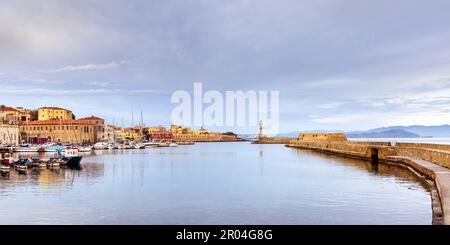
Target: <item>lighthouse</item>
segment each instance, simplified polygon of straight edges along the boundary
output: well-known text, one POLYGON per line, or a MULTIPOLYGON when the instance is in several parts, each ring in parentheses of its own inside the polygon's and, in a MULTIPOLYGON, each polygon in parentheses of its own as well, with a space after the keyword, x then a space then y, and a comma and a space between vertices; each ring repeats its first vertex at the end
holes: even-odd
POLYGON ((259 125, 259 134, 258 139, 260 139, 264 138, 263 129, 263 124, 262 120, 260 120, 259 125))

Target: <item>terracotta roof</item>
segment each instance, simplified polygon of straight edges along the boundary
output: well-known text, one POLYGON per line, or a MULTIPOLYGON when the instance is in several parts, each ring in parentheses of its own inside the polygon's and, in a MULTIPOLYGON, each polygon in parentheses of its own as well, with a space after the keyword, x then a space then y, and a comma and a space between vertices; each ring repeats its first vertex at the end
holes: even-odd
POLYGON ((19 111, 17 109, 10 107, 3 107, 5 108, 0 108, 0 111, 19 111))
POLYGON ((79 120, 104 120, 104 119, 94 116, 89 116, 91 117, 87 117, 78 119, 79 120))
POLYGON ((58 107, 42 107, 38 109, 48 109, 59 110, 63 110, 70 111, 70 110, 58 107))
POLYGON ((69 124, 76 125, 92 125, 91 123, 86 121, 81 120, 46 120, 44 121, 33 121, 26 123, 25 123, 21 126, 32 125, 71 125, 69 124))

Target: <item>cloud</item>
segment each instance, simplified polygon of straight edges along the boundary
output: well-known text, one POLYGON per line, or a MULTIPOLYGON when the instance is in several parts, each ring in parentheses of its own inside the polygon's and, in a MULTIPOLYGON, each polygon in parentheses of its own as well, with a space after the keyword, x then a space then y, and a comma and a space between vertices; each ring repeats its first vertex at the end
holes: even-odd
POLYGON ((74 65, 69 65, 61 68, 42 70, 38 70, 38 72, 45 73, 52 73, 69 72, 73 72, 86 71, 90 72, 95 71, 101 71, 105 70, 114 69, 120 67, 121 65, 129 63, 129 61, 121 60, 123 61, 118 62, 114 62, 99 64, 94 64, 74 65))
POLYGON ((66 82, 59 80, 50 80, 39 78, 34 78, 24 77, 23 80, 24 80, 36 83, 45 84, 62 84, 66 82))
POLYGON ((91 86, 100 87, 104 87, 109 86, 112 84, 109 82, 105 82, 95 81, 91 81, 89 82, 83 82, 83 84, 91 86))
POLYGON ((13 94, 11 95, 19 94, 24 95, 24 94, 41 96, 46 95, 52 95, 54 96, 72 94, 89 96, 90 95, 101 95, 124 94, 132 95, 135 94, 170 94, 169 91, 149 89, 112 89, 108 88, 102 89, 96 88, 98 89, 61 89, 39 88, 33 88, 11 87, 2 88, 2 94, 13 94))

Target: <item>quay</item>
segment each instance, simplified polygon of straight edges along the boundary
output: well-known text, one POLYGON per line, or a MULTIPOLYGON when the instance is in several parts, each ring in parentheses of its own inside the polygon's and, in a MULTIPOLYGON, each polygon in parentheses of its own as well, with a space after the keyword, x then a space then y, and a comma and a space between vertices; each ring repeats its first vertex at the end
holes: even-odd
POLYGON ((348 141, 345 134, 339 133, 306 133, 298 135, 299 137, 290 141, 285 147, 289 147, 310 150, 370 161, 374 163, 382 162, 402 165, 427 179, 430 187, 432 199, 433 217, 433 223, 450 225, 450 145, 438 144, 414 143, 378 142, 348 141))

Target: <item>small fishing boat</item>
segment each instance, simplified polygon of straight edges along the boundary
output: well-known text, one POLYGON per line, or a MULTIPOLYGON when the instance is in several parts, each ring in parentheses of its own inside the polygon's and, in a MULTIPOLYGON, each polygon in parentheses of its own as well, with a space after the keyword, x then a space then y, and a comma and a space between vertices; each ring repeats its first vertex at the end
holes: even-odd
POLYGON ((21 145, 21 146, 14 149, 15 152, 38 152, 40 148, 41 147, 26 145, 21 145))
POLYGON ((162 142, 158 144, 158 147, 169 147, 170 145, 170 143, 166 142, 162 142))
POLYGON ((79 153, 79 149, 76 147, 67 147, 66 151, 64 152, 64 156, 60 159, 64 161, 65 161, 67 166, 71 168, 80 168, 80 163, 82 159, 82 157, 79 153))
POLYGON ((141 144, 136 144, 132 147, 134 147, 134 149, 145 149, 145 145, 141 144))
POLYGON ((153 141, 149 142, 150 141, 145 141, 141 143, 143 145, 148 148, 153 147, 157 147, 159 143, 153 141))
POLYGON ((10 165, 14 164, 15 161, 11 154, 12 153, 5 153, 2 162, 5 165, 10 165))
POLYGON ((79 152, 90 152, 94 149, 90 146, 83 146, 85 147, 80 147, 79 150, 79 152))
POLYGON ((97 143, 92 147, 96 150, 103 150, 108 149, 108 144, 104 142, 99 142, 97 143))
POLYGON ((28 168, 26 165, 18 164, 16 165, 15 166, 16 170, 27 170, 28 168))

